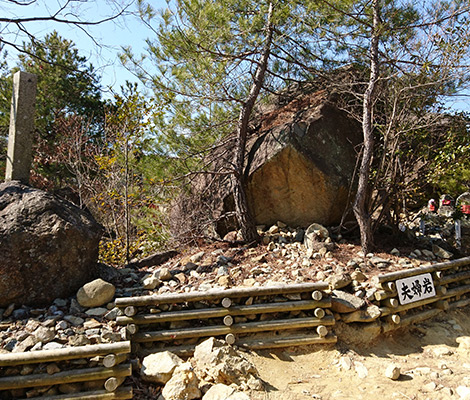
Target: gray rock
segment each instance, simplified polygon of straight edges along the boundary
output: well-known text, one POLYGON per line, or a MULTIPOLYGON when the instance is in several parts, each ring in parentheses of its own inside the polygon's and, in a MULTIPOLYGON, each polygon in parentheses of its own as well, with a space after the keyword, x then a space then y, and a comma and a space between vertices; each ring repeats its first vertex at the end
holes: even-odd
POLYGON ((52 328, 48 328, 41 326, 40 326, 33 333, 35 337, 38 342, 40 341, 44 344, 50 342, 55 339, 55 330, 52 328))
POLYGON ((453 255, 451 252, 447 251, 441 247, 437 245, 433 244, 432 249, 433 254, 437 257, 440 258, 446 259, 450 259, 454 256, 453 255))
POLYGON ((83 324, 85 322, 83 318, 78 317, 71 315, 66 315, 65 317, 64 315, 64 320, 68 322, 74 326, 79 326, 83 324))
POLYGON ((72 204, 49 193, 13 181, 0 184, 0 252, 2 259, 0 266, 0 306, 6 306, 11 303, 38 305, 49 304, 57 297, 69 297, 83 284, 93 278, 98 257, 98 247, 101 235, 101 228, 89 214, 72 204))
POLYGON ((226 399, 236 391, 233 387, 220 383, 217 384, 213 385, 206 393, 203 397, 202 400, 224 400, 226 399))
POLYGON ((79 304, 83 307, 98 307, 105 304, 109 302, 113 299, 115 292, 115 287, 110 283, 106 282, 101 279, 96 279, 96 280, 89 282, 80 288, 77 293, 77 300, 79 304))
POLYGON ((99 317, 105 315, 108 311, 108 309, 107 308, 99 307, 95 307, 97 308, 92 308, 86 311, 86 314, 90 316, 97 316, 99 317))
POLYGON ((358 310, 365 304, 364 300, 348 293, 338 290, 334 290, 332 293, 331 300, 332 304, 331 309, 336 312, 341 313, 350 313, 358 310))
POLYGON ((172 276, 170 271, 168 268, 164 267, 165 268, 160 268, 158 271, 158 278, 162 281, 167 281, 172 279, 172 276))

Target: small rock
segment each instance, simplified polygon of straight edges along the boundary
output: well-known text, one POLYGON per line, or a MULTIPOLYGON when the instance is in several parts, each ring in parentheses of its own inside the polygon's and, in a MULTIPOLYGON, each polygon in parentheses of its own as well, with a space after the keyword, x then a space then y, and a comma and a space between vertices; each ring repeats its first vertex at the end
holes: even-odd
POLYGON ((220 276, 217 281, 220 286, 225 287, 229 287, 230 285, 230 277, 227 275, 222 275, 224 276, 220 276))
POLYGON ((95 316, 99 317, 102 316, 108 312, 108 308, 98 307, 96 308, 92 308, 86 311, 86 314, 90 316, 95 316))
POLYGON ((435 244, 433 244, 432 249, 433 254, 437 257, 445 259, 450 259, 454 256, 453 255, 451 252, 447 251, 439 246, 435 244))
POLYGON ((436 390, 437 386, 438 385, 434 382, 432 381, 428 383, 423 385, 422 388, 425 392, 434 392, 436 390))
POLYGON ((154 274, 147 274, 142 280, 142 285, 144 289, 148 290, 152 290, 159 286, 161 284, 161 280, 154 274))
POLYGON ((101 279, 97 279, 93 281, 86 284, 78 290, 77 295, 77 300, 80 305, 84 307, 98 307, 103 305, 109 302, 113 299, 115 292, 115 288, 112 284, 105 281, 101 279))
POLYGON ((224 400, 226 399, 235 392, 235 389, 230 386, 220 383, 213 385, 206 393, 203 397, 202 400, 224 400))
POLYGON ((341 357, 339 361, 339 364, 342 369, 346 371, 348 371, 352 369, 353 363, 350 357, 341 357))
POLYGON ((164 350, 164 352, 152 354, 144 358, 142 362, 141 375, 143 380, 160 384, 166 384, 171 378, 175 368, 184 363, 181 358, 170 352, 164 350))
POLYGON ((205 254, 204 250, 191 256, 190 259, 191 262, 196 264, 200 261, 201 261, 205 254))
POLYGON ((55 330, 53 329, 40 326, 35 330, 33 334, 38 342, 47 343, 52 341, 55 337, 55 330))
POLYGON ((361 269, 356 269, 351 275, 352 280, 354 280, 358 282, 362 282, 367 280, 366 274, 365 276, 363 273, 359 270, 361 269))
POLYGON ((65 346, 59 343, 55 342, 50 342, 48 343, 41 348, 44 350, 54 350, 64 348, 65 346))
POLYGON ((123 312, 118 307, 114 307, 104 315, 104 318, 108 320, 116 320, 117 317, 123 315, 123 312))
POLYGON ((398 256, 400 255, 400 251, 396 248, 395 248, 391 250, 390 253, 391 255, 398 256))
POLYGON ((332 303, 331 308, 334 312, 343 313, 350 313, 358 310, 365 304, 364 300, 346 292, 338 290, 333 290, 331 300, 332 303))
POLYGON ((13 303, 8 306, 3 313, 3 318, 7 318, 11 316, 15 308, 15 304, 13 303))
POLYGON ((390 364, 386 369, 384 375, 388 378, 392 380, 397 380, 400 376, 401 374, 400 367, 399 367, 395 364, 390 364))
POLYGON ((162 391, 162 397, 166 400, 191 400, 200 398, 201 394, 198 383, 198 379, 193 371, 190 363, 183 363, 175 369, 172 377, 165 385, 162 391))
POLYGON ((79 326, 83 324, 85 322, 83 318, 78 317, 71 315, 65 315, 63 319, 68 322, 74 326, 79 326))
POLYGON ((466 350, 470 349, 470 337, 467 336, 457 337, 456 341, 459 345, 459 349, 466 349, 466 350))
POLYGON ((172 277, 171 273, 169 269, 165 267, 158 269, 158 278, 162 281, 167 281, 172 279, 172 277))
POLYGON ((359 378, 366 378, 368 375, 368 370, 363 363, 359 362, 355 362, 354 365, 355 370, 359 378))
POLYGON ((347 286, 352 282, 352 277, 348 274, 339 274, 337 275, 333 275, 329 276, 326 280, 328 282, 329 286, 332 290, 337 289, 341 289, 347 286))

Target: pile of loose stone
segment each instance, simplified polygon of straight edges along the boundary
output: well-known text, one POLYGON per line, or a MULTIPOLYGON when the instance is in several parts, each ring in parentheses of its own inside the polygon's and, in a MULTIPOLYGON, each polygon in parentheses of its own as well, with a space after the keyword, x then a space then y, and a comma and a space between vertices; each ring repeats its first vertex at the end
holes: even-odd
POLYGON ((243 391, 258 390, 264 390, 264 383, 259 379, 256 367, 232 347, 219 340, 211 338, 196 346, 193 358, 185 362, 176 355, 167 351, 150 355, 143 359, 140 374, 143 380, 162 387, 160 400, 190 400, 194 399, 211 400, 223 399, 230 400, 247 400, 251 398, 243 391))
POLYGON ((114 297, 180 292, 203 291, 211 289, 244 286, 260 286, 283 283, 298 283, 312 281, 327 281, 333 291, 333 298, 346 296, 340 290, 360 300, 353 303, 352 298, 348 296, 355 309, 363 307, 366 300, 373 298, 375 290, 370 281, 373 275, 406 268, 412 268, 452 257, 449 253, 437 246, 433 250, 417 249, 404 256, 396 248, 386 255, 362 254, 357 246, 344 243, 340 237, 332 237, 326 228, 314 223, 307 231, 287 227, 281 221, 268 228, 260 227, 263 244, 255 248, 212 248, 173 258, 159 266, 145 266, 138 269, 124 268, 116 270, 111 280, 114 284, 99 279, 86 285, 78 291, 77 296, 66 299, 56 299, 50 307, 38 308, 12 304, 5 309, 0 309, 0 352, 15 352, 112 342, 126 339, 128 335, 125 329, 116 325, 115 318, 122 313, 114 304, 114 297), (349 255, 339 261, 335 253, 339 250, 349 255))

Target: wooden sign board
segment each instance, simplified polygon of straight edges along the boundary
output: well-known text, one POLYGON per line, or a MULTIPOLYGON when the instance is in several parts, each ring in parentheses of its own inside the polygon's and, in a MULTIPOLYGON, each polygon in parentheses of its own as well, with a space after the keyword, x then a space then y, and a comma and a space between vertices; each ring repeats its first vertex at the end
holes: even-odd
POLYGON ((406 278, 400 279, 395 282, 397 290, 399 301, 401 305, 407 304, 436 296, 434 285, 431 274, 427 273, 406 278))

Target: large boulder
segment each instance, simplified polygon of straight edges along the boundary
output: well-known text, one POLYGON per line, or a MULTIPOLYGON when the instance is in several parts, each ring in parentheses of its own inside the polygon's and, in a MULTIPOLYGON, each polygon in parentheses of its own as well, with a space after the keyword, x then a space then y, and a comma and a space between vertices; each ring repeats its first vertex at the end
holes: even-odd
POLYGON ((0 184, 0 308, 12 303, 38 306, 52 302, 56 298, 63 298, 75 294, 78 288, 95 277, 99 243, 102 229, 90 215, 76 206, 49 193, 26 186, 16 181, 0 184))
POLYGON ((357 154, 354 147, 361 142, 361 130, 359 124, 329 102, 324 91, 298 96, 283 106, 263 115, 260 119, 260 125, 255 139, 248 143, 248 158, 247 162, 248 182, 247 192, 250 206, 257 224, 271 225, 279 220, 290 226, 307 227, 313 222, 328 226, 339 222, 348 204, 348 193, 355 166, 357 154))
MULTIPOLYGON (((339 223, 345 210, 350 208, 349 200, 355 196, 350 192, 359 146, 362 141, 362 133, 360 124, 334 105, 325 90, 308 93, 298 93, 285 100, 264 107, 252 121, 246 145, 244 176, 249 207, 257 225, 270 226, 281 220, 289 226, 306 228, 313 222, 327 226, 339 223)), ((215 231, 223 238, 227 232, 237 229, 236 221, 233 216, 234 202, 230 180, 226 175, 207 175, 194 180, 191 195, 181 201, 172 211, 175 232, 197 229, 197 224, 177 226, 180 219, 200 221, 210 216, 212 221, 216 221, 215 231)), ((237 142, 233 136, 226 139, 224 145, 219 146, 208 158, 207 163, 212 165, 212 169, 219 172, 229 170, 237 142)))

